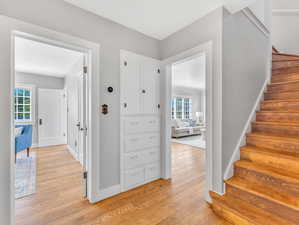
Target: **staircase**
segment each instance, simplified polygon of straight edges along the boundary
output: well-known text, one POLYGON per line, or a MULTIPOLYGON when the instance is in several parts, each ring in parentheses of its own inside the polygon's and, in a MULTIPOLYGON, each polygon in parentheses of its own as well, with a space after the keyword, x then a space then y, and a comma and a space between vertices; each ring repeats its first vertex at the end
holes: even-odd
POLYGON ((299 56, 283 54, 273 51, 272 79, 264 96, 264 100, 261 104, 261 109, 256 114, 256 121, 252 121, 252 132, 247 134, 247 145, 240 148, 241 160, 234 163, 234 176, 226 181, 226 191, 225 195, 221 196, 213 192, 210 193, 213 200, 212 208, 216 214, 232 224, 237 225, 299 225, 299 56))

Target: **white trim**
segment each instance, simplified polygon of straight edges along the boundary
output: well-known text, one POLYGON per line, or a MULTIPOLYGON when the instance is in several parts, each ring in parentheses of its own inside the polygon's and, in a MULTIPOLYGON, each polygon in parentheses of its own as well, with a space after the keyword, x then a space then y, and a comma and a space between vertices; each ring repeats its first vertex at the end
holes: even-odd
MULTIPOLYGON (((222 177, 222 171, 213 171, 213 165, 217 164, 221 165, 221 157, 214 157, 217 155, 217 151, 213 150, 213 143, 219 142, 217 146, 221 145, 221 140, 217 140, 219 137, 213 137, 213 126, 216 127, 221 134, 221 130, 221 111, 216 114, 220 117, 213 121, 213 80, 216 79, 221 83, 221 77, 213 77, 213 57, 212 53, 213 43, 210 41, 205 43, 171 57, 162 62, 163 67, 162 71, 164 75, 164 85, 161 85, 162 90, 165 91, 162 118, 162 126, 164 130, 162 128, 162 140, 163 138, 162 147, 162 178, 166 179, 170 179, 172 176, 171 172, 172 168, 171 161, 171 149, 170 145, 171 139, 171 113, 172 81, 172 71, 171 66, 177 62, 199 56, 205 54, 206 58, 206 87, 205 89, 207 98, 206 101, 206 113, 207 117, 206 121, 207 125, 207 137, 206 160, 205 167, 206 165, 206 186, 205 197, 207 201, 211 202, 211 199, 209 195, 209 190, 213 190, 213 178, 216 174, 217 177, 222 177)), ((219 95, 221 92, 221 85, 220 88, 219 95)), ((220 104, 222 98, 219 98, 220 104)))
POLYGON ((241 0, 243 1, 238 0, 234 0, 229 3, 225 4, 224 7, 229 13, 233 14, 238 12, 251 5, 257 1, 258 0, 241 0))
POLYGON ((276 16, 286 16, 295 15, 299 15, 299 9, 273 9, 272 12, 273 15, 276 16))
POLYGON ((261 22, 251 10, 248 7, 244 9, 243 8, 242 12, 260 31, 268 38, 270 37, 270 32, 266 26, 261 22))
POLYGON ((71 155, 78 161, 79 161, 78 156, 78 155, 74 149, 69 145, 67 145, 67 148, 71 155))
MULTIPOLYGON (((226 180, 233 176, 234 170, 234 162, 238 161, 240 158, 240 147, 246 144, 246 133, 250 132, 251 128, 251 122, 255 119, 256 113, 259 110, 261 101, 264 99, 264 92, 266 91, 267 87, 267 86, 270 82, 271 76, 271 65, 270 68, 264 83, 257 98, 255 103, 246 123, 239 139, 227 167, 224 174, 224 180, 226 180)), ((271 56, 269 62, 273 60, 271 56)))
POLYGON ((117 184, 119 185, 115 185, 105 189, 102 189, 99 193, 96 198, 91 201, 91 203, 95 203, 108 198, 118 194, 121 193, 121 185, 117 184))
MULTIPOLYGON (((88 200, 95 203, 94 199, 96 199, 99 193, 100 182, 99 171, 100 167, 99 166, 100 156, 99 152, 100 148, 100 142, 99 138, 100 132, 99 128, 100 122, 100 118, 98 112, 98 105, 100 101, 99 95, 100 91, 100 70, 99 66, 100 58, 100 46, 99 44, 88 41, 62 33, 29 24, 25 24, 17 29, 19 29, 18 31, 14 30, 11 33, 11 89, 12 91, 14 88, 14 79, 15 74, 14 67, 14 58, 15 54, 14 45, 14 39, 16 36, 24 38, 73 50, 82 52, 88 55, 88 64, 89 68, 87 76, 88 84, 88 95, 89 97, 87 110, 88 112, 87 116, 88 138, 87 152, 88 170, 88 200)), ((14 197, 14 155, 12 150, 11 153, 11 167, 10 171, 11 175, 11 199, 12 205, 11 212, 11 225, 15 225, 15 221, 14 214, 15 216, 14 197)), ((12 138, 11 141, 11 149, 14 149, 14 139, 12 138)), ((13 93, 11 93, 11 104, 13 101, 13 93)), ((11 122, 11 127, 14 127, 14 121, 11 122)), ((12 113, 14 112, 11 110, 11 119, 13 120, 12 113)), ((13 136, 13 132, 11 130, 11 137, 13 136)))

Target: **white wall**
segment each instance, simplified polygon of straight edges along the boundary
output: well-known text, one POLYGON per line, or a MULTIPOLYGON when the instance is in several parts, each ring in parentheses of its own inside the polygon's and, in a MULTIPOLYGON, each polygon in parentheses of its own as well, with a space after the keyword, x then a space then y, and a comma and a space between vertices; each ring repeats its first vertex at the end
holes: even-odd
POLYGON ((299 32, 298 26, 299 24, 299 13, 274 13, 272 19, 272 32, 273 44, 277 49, 280 52, 290 54, 294 54, 299 55, 299 44, 298 46, 299 32))
POLYGON ((231 15, 225 11, 223 23, 223 56, 222 93, 222 164, 224 173, 228 166, 234 151, 237 146, 243 131, 265 82, 270 74, 271 44, 270 37, 266 35, 242 12, 231 15))
POLYGON ((60 78, 42 75, 31 74, 27 73, 20 72, 16 72, 15 77, 15 83, 18 84, 25 84, 34 85, 35 87, 35 97, 34 95, 35 103, 35 121, 33 121, 33 138, 32 136, 33 145, 37 145, 38 143, 38 92, 38 88, 51 89, 63 89, 64 87, 64 78, 60 78))

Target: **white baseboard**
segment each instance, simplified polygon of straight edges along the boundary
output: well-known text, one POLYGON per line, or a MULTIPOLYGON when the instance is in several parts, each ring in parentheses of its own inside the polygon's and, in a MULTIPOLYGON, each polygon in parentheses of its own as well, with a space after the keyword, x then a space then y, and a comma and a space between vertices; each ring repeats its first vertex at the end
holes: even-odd
POLYGON ((34 143, 33 142, 32 147, 35 148, 39 147, 39 144, 38 143, 34 143))
POLYGON ((77 155, 74 149, 70 147, 72 146, 68 145, 67 144, 67 148, 68 150, 75 159, 78 160, 77 157, 77 155))
POLYGON ((97 195, 95 199, 89 200, 92 202, 90 203, 95 203, 108 198, 118 194, 121 193, 121 186, 119 185, 115 185, 113 186, 112 186, 108 188, 101 190, 99 192, 98 197, 97 195))
POLYGON ((246 133, 250 132, 251 128, 251 123, 255 118, 257 109, 258 110, 259 110, 261 101, 264 99, 264 93, 266 90, 268 84, 269 84, 271 76, 268 75, 268 77, 265 81, 261 90, 258 96, 254 106, 251 112, 243 130, 240 137, 238 142, 235 148, 231 158, 227 167, 224 174, 224 180, 226 180, 233 176, 234 170, 234 162, 238 161, 240 158, 240 147, 246 144, 246 133))

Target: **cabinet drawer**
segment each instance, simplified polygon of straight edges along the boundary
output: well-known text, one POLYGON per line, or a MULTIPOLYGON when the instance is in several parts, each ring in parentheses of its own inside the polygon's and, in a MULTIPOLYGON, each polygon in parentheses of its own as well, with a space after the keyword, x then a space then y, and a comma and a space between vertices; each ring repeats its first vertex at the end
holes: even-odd
POLYGON ((160 121, 158 117, 145 117, 142 123, 143 123, 144 132, 145 131, 159 131, 160 129, 160 121))
POLYGON ((129 134, 141 132, 139 131, 141 130, 143 126, 142 121, 140 118, 128 118, 124 120, 124 130, 125 134, 129 134))
POLYGON ((151 149, 150 149, 144 152, 144 159, 145 163, 152 163, 160 161, 160 149, 158 148, 153 148, 151 149))
POLYGON ((145 169, 143 168, 141 169, 136 169, 128 171, 127 170, 124 174, 124 182, 125 188, 133 188, 143 183, 145 179, 145 169))
POLYGON ((157 133, 152 133, 154 134, 149 134, 145 135, 145 141, 144 145, 146 148, 160 146, 160 135, 157 133))
POLYGON ((145 140, 144 135, 133 135, 131 136, 127 136, 125 139, 125 152, 130 152, 140 150, 144 148, 145 140))
POLYGON ((157 163, 146 166, 145 171, 145 178, 147 182, 150 181, 160 178, 160 163, 161 162, 157 163))
POLYGON ((136 152, 132 153, 129 153, 125 154, 124 161, 124 165, 125 169, 130 169, 135 168, 144 164, 145 162, 145 156, 143 152, 136 152))

